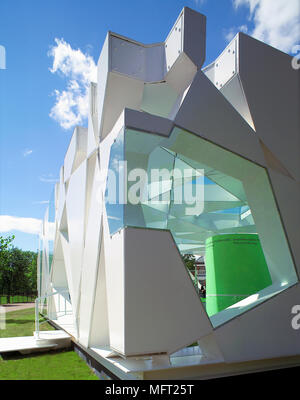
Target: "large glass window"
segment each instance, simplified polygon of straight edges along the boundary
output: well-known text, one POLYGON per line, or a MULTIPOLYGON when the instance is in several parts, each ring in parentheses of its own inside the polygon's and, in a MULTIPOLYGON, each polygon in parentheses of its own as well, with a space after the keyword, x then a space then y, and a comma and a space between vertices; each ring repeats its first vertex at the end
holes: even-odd
POLYGON ((181 254, 196 254, 205 258, 206 274, 207 311, 214 326, 221 324, 281 291, 297 281, 295 270, 267 174, 265 169, 245 159, 191 133, 175 127, 172 134, 168 137, 127 129, 121 132, 111 148, 106 194, 106 207, 111 235, 124 226, 128 226, 170 230, 181 254))
POLYGON ((124 157, 124 131, 122 130, 112 145, 110 151, 110 155, 105 195, 106 209, 110 232, 112 234, 114 234, 124 226, 124 212, 125 184, 124 157))

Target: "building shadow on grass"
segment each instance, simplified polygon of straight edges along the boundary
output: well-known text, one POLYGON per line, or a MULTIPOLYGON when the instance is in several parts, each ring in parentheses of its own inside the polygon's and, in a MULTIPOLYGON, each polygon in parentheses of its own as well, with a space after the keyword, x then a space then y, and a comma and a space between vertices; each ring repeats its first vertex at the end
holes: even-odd
POLYGON ((35 322, 34 318, 33 320, 27 319, 22 320, 18 319, 6 319, 6 324, 10 324, 10 323, 19 325, 20 324, 28 324, 33 323, 35 322))
POLYGON ((69 349, 49 350, 50 349, 42 351, 42 349, 38 351, 27 354, 20 354, 22 353, 16 351, 5 353, 0 353, 0 360, 8 361, 11 360, 16 360, 29 358, 33 358, 45 355, 46 354, 56 355, 61 353, 73 351, 71 348, 69 349))

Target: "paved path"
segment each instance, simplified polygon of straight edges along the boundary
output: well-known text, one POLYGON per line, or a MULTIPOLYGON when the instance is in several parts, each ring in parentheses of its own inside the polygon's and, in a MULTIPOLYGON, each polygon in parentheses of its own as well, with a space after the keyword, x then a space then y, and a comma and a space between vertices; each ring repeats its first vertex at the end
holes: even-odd
POLYGON ((31 308, 35 307, 35 303, 13 303, 11 304, 6 304, 1 306, 5 308, 5 312, 17 311, 20 310, 24 309, 31 308))
POLYGON ((62 330, 56 330, 52 331, 40 332, 38 339, 33 336, 20 337, 0 338, 0 353, 16 351, 20 351, 22 353, 29 353, 35 350, 39 350, 41 349, 48 350, 55 347, 55 349, 70 347, 71 343, 71 336, 62 330))

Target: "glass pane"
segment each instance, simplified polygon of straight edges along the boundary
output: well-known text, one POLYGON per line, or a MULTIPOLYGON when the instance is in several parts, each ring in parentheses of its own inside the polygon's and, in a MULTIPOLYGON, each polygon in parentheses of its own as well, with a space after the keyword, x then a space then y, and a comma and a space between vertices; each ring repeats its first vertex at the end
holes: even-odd
POLYGON ((178 128, 174 128, 170 136, 165 137, 145 132, 129 130, 121 133, 111 149, 110 168, 114 168, 117 160, 124 160, 127 164, 127 177, 119 171, 116 178, 119 183, 121 177, 121 197, 126 200, 126 204, 106 204, 111 234, 124 226, 141 227, 159 229, 169 229, 181 254, 193 254, 204 258, 207 279, 206 283, 207 311, 214 326, 220 325, 296 282, 297 278, 268 177, 265 169, 200 137, 178 128))
POLYGON ((124 166, 124 132, 122 129, 111 147, 109 161, 105 195, 105 199, 106 209, 109 227, 111 235, 115 233, 124 226, 124 173, 125 175, 124 166))

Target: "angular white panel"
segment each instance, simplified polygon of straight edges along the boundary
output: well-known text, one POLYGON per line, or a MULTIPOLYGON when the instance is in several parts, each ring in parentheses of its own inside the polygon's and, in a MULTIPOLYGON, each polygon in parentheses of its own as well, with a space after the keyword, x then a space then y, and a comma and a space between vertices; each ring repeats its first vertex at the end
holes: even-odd
POLYGON ((176 91, 178 95, 181 95, 191 83, 195 76, 197 71, 197 68, 188 57, 184 52, 177 58, 175 66, 169 71, 166 77, 166 82, 176 91))
POLYGON ((72 271, 70 259, 70 250, 69 243, 65 234, 61 233, 59 234, 62 248, 63 257, 65 269, 66 274, 70 293, 71 300, 71 302, 74 297, 75 296, 74 291, 72 275, 72 271))
POLYGON ((248 203, 252 213, 265 257, 269 268, 273 284, 277 283, 283 285, 287 282, 292 282, 297 279, 293 262, 282 226, 280 218, 271 188, 265 181, 265 171, 261 170, 244 184, 244 188, 248 203))
POLYGON ((67 241, 68 239, 69 241, 68 234, 68 229, 67 212, 66 205, 65 203, 62 211, 62 215, 58 225, 58 230, 62 233, 63 233, 67 241))
POLYGON ((125 307, 124 284, 125 275, 124 266, 124 230, 119 231, 119 232, 111 237, 109 232, 106 213, 104 210, 103 217, 104 241, 105 273, 107 297, 108 324, 109 328, 110 347, 115 350, 123 354, 125 353, 125 339, 124 335, 125 329, 125 315, 124 311, 125 307))
POLYGON ((74 131, 70 142, 65 156, 63 169, 64 173, 64 182, 70 178, 72 170, 73 164, 76 154, 76 128, 74 131))
POLYGON ((63 250, 61 240, 61 236, 59 232, 56 236, 57 237, 54 249, 54 254, 52 263, 51 274, 51 282, 53 287, 64 288, 68 288, 67 277, 65 267, 63 250))
POLYGON ((163 80, 166 71, 165 50, 164 43, 160 43, 162 44, 158 44, 146 46, 145 62, 146 64, 146 75, 144 81, 149 83, 154 82, 158 82, 163 80))
POLYGON ((107 90, 100 128, 101 136, 102 141, 112 129, 116 121, 125 107, 139 110, 142 101, 144 82, 127 76, 114 73, 110 73, 107 82, 107 90))
POLYGON ((54 288, 57 289, 62 290, 60 289, 68 290, 68 285, 67 278, 64 261, 63 259, 56 259, 53 263, 53 271, 51 281, 53 285, 54 288))
POLYGON ((276 157, 280 160, 282 164, 289 172, 294 179, 300 182, 300 160, 299 153, 300 143, 299 134, 300 118, 299 109, 300 105, 299 98, 299 70, 293 69, 291 66, 292 57, 261 42, 244 34, 239 33, 239 72, 241 80, 256 130, 257 135, 276 157))
POLYGON ((209 80, 200 69, 195 77, 187 94, 175 119, 175 124, 201 136, 227 149, 243 156, 261 165, 265 165, 265 159, 257 137, 253 135, 253 131, 250 127, 239 114, 209 80))
MULTIPOLYGON (((182 361, 178 354, 169 360, 167 356, 197 341, 200 347, 199 358, 184 357, 185 366, 197 363, 193 368, 212 360, 228 370, 231 363, 300 355, 299 333, 291 327, 292 307, 298 303, 299 294, 300 256, 298 234, 300 222, 299 101, 298 72, 291 67, 291 57, 242 34, 238 34, 215 61, 201 71, 205 57, 206 17, 185 6, 165 42, 146 45, 110 32, 107 36, 98 63, 98 84, 91 83, 89 96, 88 129, 76 126, 60 172, 60 181, 55 187, 55 224, 48 221, 48 208, 43 221, 38 260, 39 295, 60 292, 48 301, 48 315, 63 327, 59 314, 63 302, 71 334, 86 348, 92 347, 103 355, 114 350, 124 356, 122 361, 113 362, 116 372, 120 366, 128 372, 133 366, 142 371, 158 367, 161 353, 168 362, 159 365, 172 369, 171 376, 182 361), (240 215, 236 209, 247 199, 251 215, 256 224, 241 227, 243 232, 258 233, 272 280, 272 285, 208 318, 178 250, 191 253, 205 254, 204 242, 199 245, 199 238, 212 231, 200 220, 169 218, 169 228, 176 227, 177 248, 171 233, 161 228, 151 207, 146 211, 153 214, 152 229, 127 227, 110 236, 104 198, 111 147, 124 128, 158 136, 156 144, 137 142, 136 167, 145 166, 144 155, 160 143, 172 142, 169 151, 162 146, 161 151, 184 154, 192 169, 200 164, 210 166, 214 185, 207 185, 204 196, 206 211, 211 213, 209 222, 216 230, 224 233, 240 215), (55 234, 52 268, 49 273, 49 242, 55 234), (229 176, 233 186, 225 193, 226 180, 229 176)), ((138 209, 134 227, 141 222, 138 209)), ((128 212, 124 225, 132 222, 128 212)))
MULTIPOLYGON (((128 355, 166 352, 171 353, 194 342, 212 332, 212 327, 182 260, 171 235, 168 231, 145 229, 125 228, 125 257, 124 274, 125 296, 125 342, 124 353, 128 355)), ((120 348, 113 346, 117 351, 122 352, 120 348)))
POLYGON ((85 216, 84 218, 85 222, 85 226, 84 228, 86 232, 86 230, 89 213, 91 202, 93 199, 93 189, 95 185, 95 179, 97 179, 97 184, 99 187, 100 179, 99 174, 99 170, 98 151, 96 151, 87 161, 86 185, 85 189, 86 193, 85 204, 85 216))
POLYGON ((235 74, 220 90, 220 91, 250 126, 255 132, 255 127, 252 118, 248 103, 241 83, 239 74, 235 74))
POLYGON ((87 215, 86 235, 85 240, 85 246, 83 256, 81 279, 81 294, 79 318, 80 324, 80 341, 83 345, 88 346, 88 342, 94 301, 95 301, 95 290, 96 286, 99 262, 99 256, 101 249, 101 234, 102 212, 102 198, 100 188, 100 171, 97 156, 95 162, 92 165, 95 171, 89 171, 89 175, 92 172, 93 178, 90 199, 89 211, 87 215))
POLYGON ((215 71, 214 82, 217 88, 222 88, 237 72, 237 38, 235 38, 225 49, 220 56, 216 59, 215 64, 215 71))
POLYGON ((97 105, 98 127, 98 133, 99 139, 101 136, 101 129, 102 121, 104 113, 104 109, 105 95, 107 84, 109 65, 109 47, 110 33, 108 33, 104 42, 98 62, 97 67, 97 105))
POLYGON ((77 141, 76 145, 77 145, 76 151, 76 155, 73 163, 72 172, 73 173, 78 167, 86 157, 87 153, 87 128, 81 127, 77 127, 76 130, 76 137, 77 141))
POLYGON ((202 71, 214 85, 215 83, 215 62, 212 63, 202 69, 202 71))
POLYGON ((83 161, 86 157, 87 151, 87 128, 77 126, 74 131, 71 141, 66 154, 64 162, 64 183, 69 179, 71 175, 78 167, 83 161))
POLYGON ((269 170, 273 170, 288 177, 293 179, 289 172, 288 171, 283 165, 280 160, 276 157, 264 143, 260 140, 260 144, 262 148, 265 158, 267 166, 269 170))
POLYGON ((57 227, 61 226, 60 225, 61 220, 63 212, 65 205, 65 186, 62 178, 59 183, 59 189, 58 204, 57 208, 56 217, 57 227))
POLYGON ((76 313, 74 309, 74 302, 77 298, 78 290, 74 285, 73 273, 71 261, 71 252, 67 233, 65 232, 61 233, 60 231, 59 237, 60 236, 63 254, 65 270, 67 278, 68 286, 68 292, 63 292, 63 297, 68 300, 64 310, 66 311, 68 310, 71 315, 68 318, 68 325, 72 332, 71 331, 73 337, 77 338, 77 333, 78 331, 77 326, 77 322, 76 313))
POLYGON ((99 140, 98 125, 97 101, 97 84, 93 83, 91 83, 89 90, 89 109, 88 120, 87 143, 87 156, 88 156, 97 148, 99 140))
POLYGON ((57 212, 58 205, 59 191, 59 183, 58 181, 55 185, 54 192, 54 202, 55 212, 57 212))
POLYGON ((98 274, 96 278, 96 288, 94 302, 92 306, 92 321, 90 329, 90 333, 89 344, 90 347, 105 346, 109 346, 110 341, 109 336, 108 314, 107 309, 107 293, 106 286, 105 263, 104 249, 103 238, 99 247, 100 249, 100 253, 98 269, 98 274))
POLYGON ((136 79, 145 80, 146 69, 145 56, 146 50, 144 47, 133 42, 128 41, 112 35, 110 42, 110 67, 112 71, 116 72, 120 72, 125 75, 127 75, 136 79))
MULTIPOLYGON (((123 114, 122 114, 120 119, 117 123, 116 126, 120 127, 121 119, 123 122, 123 126, 121 123, 121 127, 124 126, 136 130, 141 130, 152 133, 168 137, 170 134, 173 127, 173 123, 171 120, 151 114, 134 110, 129 109, 125 109, 123 114)), ((115 131, 115 126, 114 129, 111 133, 111 136, 115 131)))
POLYGON ((183 14, 181 14, 170 32, 165 42, 166 61, 167 71, 169 71, 182 51, 183 47, 183 14))
POLYGON ((205 56, 205 29, 206 21, 204 16, 186 7, 181 13, 165 42, 151 45, 145 45, 128 38, 109 32, 104 43, 98 63, 98 87, 97 91, 98 113, 98 128, 101 141, 108 135, 117 119, 125 107, 140 110, 143 94, 144 82, 157 83, 166 80, 176 93, 180 96, 193 79, 198 68, 203 64, 205 56), (197 45, 194 44, 193 33, 197 34, 198 38, 197 45))
POLYGON ((80 281, 84 243, 85 221, 85 204, 86 170, 86 162, 85 160, 72 175, 69 182, 68 192, 66 198, 66 204, 68 223, 69 246, 70 250, 70 259, 72 275, 72 285, 74 290, 73 295, 72 302, 74 313, 77 313, 78 304, 80 296, 80 281))
POLYGON ((140 43, 128 38, 112 33, 111 32, 109 39, 110 46, 109 51, 110 56, 109 59, 109 71, 114 72, 147 82, 157 82, 163 80, 165 73, 165 52, 164 43, 159 43, 147 45, 140 43))
POLYGON ((205 60, 206 52, 206 16, 188 7, 184 7, 183 12, 184 31, 183 36, 183 51, 198 69, 202 66, 205 60))
POLYGON ((236 35, 235 37, 228 45, 217 59, 212 63, 204 68, 203 71, 210 80, 220 91, 250 126, 254 131, 255 128, 249 107, 243 88, 239 74, 239 59, 238 55, 239 41, 239 35, 236 35))
POLYGON ((299 283, 265 302, 257 307, 250 310, 239 317, 221 326, 215 330, 214 334, 216 341, 222 352, 226 362, 236 362, 290 356, 300 353, 299 330, 292 329, 291 322, 293 315, 291 312, 292 308, 295 304, 299 304, 299 283))

